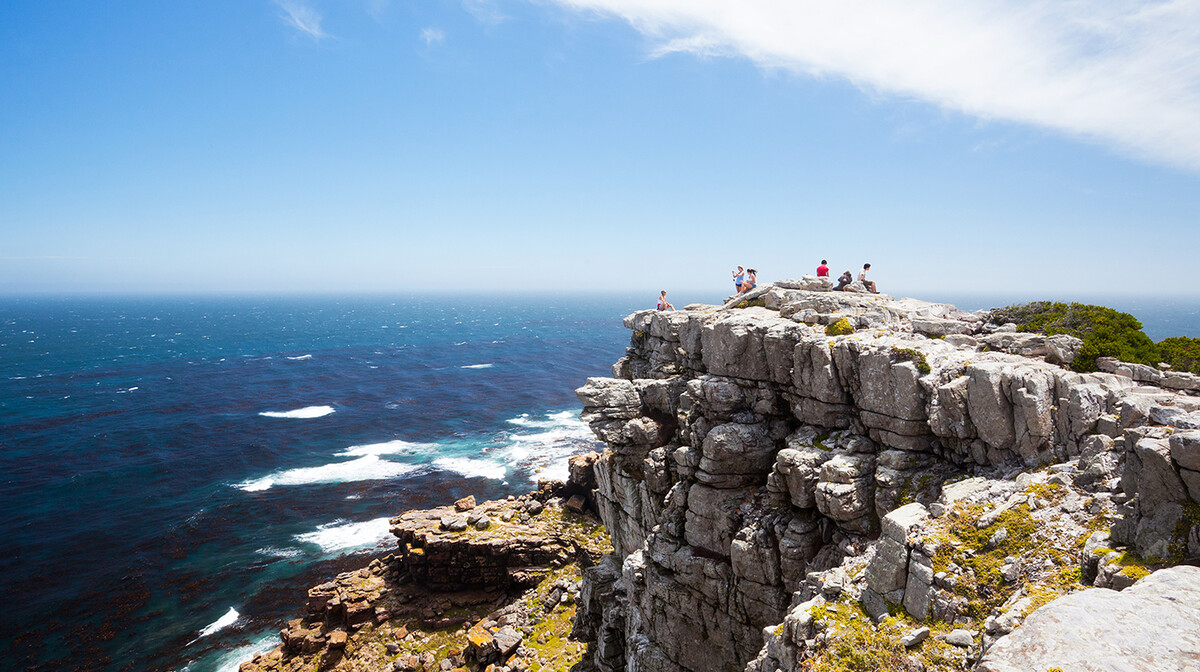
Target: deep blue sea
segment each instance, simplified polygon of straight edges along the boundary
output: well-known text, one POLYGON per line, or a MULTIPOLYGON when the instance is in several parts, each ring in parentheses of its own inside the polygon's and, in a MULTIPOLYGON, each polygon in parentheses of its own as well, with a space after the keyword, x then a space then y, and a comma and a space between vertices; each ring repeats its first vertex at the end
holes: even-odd
POLYGON ((275 646, 280 621, 301 613, 305 589, 337 571, 366 564, 362 554, 390 542, 386 519, 410 508, 441 505, 468 494, 488 498, 530 491, 539 476, 565 476, 566 457, 594 447, 573 391, 589 376, 606 375, 628 341, 620 319, 641 306, 631 298, 384 298, 0 299, 0 531, 8 560, 1 575, 4 668, 71 670, 231 670, 250 653, 275 646))
MULTIPOLYGON (((0 531, 8 560, 0 577, 3 669, 231 671, 252 652, 274 647, 281 622, 302 613, 305 589, 339 571, 358 567, 390 544, 386 519, 407 509, 441 505, 468 494, 489 498, 529 491, 539 476, 564 476, 566 457, 595 447, 573 392, 589 376, 606 375, 629 341, 620 319, 633 310, 653 306, 656 291, 639 297, 435 298, 0 298, 0 531)), ((1200 335, 1200 302, 1133 306, 1111 303, 1140 317, 1151 336, 1200 335)), ((975 308, 1008 302, 995 298, 929 297, 975 308)), ((681 306, 694 297, 671 297, 681 306)))

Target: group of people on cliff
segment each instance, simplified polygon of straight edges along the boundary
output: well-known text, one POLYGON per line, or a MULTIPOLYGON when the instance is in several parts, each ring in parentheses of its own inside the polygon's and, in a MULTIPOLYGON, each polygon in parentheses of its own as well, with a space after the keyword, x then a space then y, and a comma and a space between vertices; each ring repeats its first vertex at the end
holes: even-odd
MULTIPOLYGON (((871 263, 865 263, 858 276, 858 281, 862 283, 864 287, 872 293, 878 293, 876 283, 867 279, 866 276, 871 267, 871 263)), ((838 283, 833 291, 846 291, 844 289, 855 281, 851 272, 848 268, 838 279, 838 283)), ((817 269, 817 277, 829 277, 829 269, 827 260, 823 259, 817 269)))
MULTIPOLYGON (((757 287, 757 271, 752 268, 745 268, 739 265, 732 272, 733 279, 735 286, 735 296, 744 295, 757 287)), ((877 286, 874 281, 868 280, 866 276, 871 267, 871 263, 865 263, 857 278, 864 288, 872 293, 878 293, 877 286)), ((838 279, 838 283, 832 291, 847 291, 847 287, 855 281, 851 271, 847 269, 838 279)), ((658 299, 657 310, 675 310, 674 306, 666 298, 667 290, 662 290, 658 299)), ((823 259, 817 268, 816 273, 817 277, 830 277, 830 271, 827 260, 823 259)))

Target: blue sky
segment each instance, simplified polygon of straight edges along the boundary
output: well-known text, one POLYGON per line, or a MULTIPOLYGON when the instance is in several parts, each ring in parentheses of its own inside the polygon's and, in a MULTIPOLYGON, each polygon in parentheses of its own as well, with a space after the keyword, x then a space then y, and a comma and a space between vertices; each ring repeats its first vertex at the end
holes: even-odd
POLYGON ((1200 3, 980 3, 916 1, 910 3, 668 0, 465 0, 240 0, 227 2, 7 2, 0 10, 0 293, 184 292, 647 291, 721 296, 734 264, 757 267, 763 281, 800 275, 826 257, 836 272, 871 262, 882 291, 917 296, 937 292, 1023 293, 1063 299, 1092 294, 1198 294, 1197 227, 1200 222, 1200 3))

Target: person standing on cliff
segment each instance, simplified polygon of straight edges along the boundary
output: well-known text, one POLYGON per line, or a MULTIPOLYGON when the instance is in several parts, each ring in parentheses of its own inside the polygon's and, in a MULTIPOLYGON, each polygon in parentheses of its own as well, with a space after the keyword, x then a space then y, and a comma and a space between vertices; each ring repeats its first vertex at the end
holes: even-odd
POLYGON ((829 277, 829 269, 827 265, 827 261, 823 259, 820 264, 817 268, 817 277, 829 277))
POLYGON ((666 298, 666 290, 662 290, 659 298, 657 306, 657 310, 663 311, 666 310, 673 311, 675 310, 672 304, 669 303, 666 298))
POLYGON ((858 276, 858 280, 863 283, 863 285, 873 293, 878 293, 876 283, 866 279, 866 273, 871 267, 871 263, 865 263, 863 269, 858 276))
POLYGON ((742 293, 742 287, 744 276, 744 272, 743 267, 739 265, 733 273, 733 278, 735 285, 735 295, 742 293))

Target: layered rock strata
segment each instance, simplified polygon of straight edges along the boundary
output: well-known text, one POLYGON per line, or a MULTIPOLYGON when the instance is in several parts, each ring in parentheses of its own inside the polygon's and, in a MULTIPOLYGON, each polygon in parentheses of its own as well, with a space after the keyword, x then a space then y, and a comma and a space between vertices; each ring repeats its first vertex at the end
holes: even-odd
POLYGON ((308 590, 307 617, 290 620, 280 633, 281 645, 240 665, 241 672, 297 672, 315 669, 424 671, 462 669, 524 672, 531 669, 566 669, 580 660, 584 645, 567 640, 580 591, 581 568, 595 563, 611 548, 604 530, 592 516, 570 511, 590 499, 594 477, 590 467, 597 455, 573 457, 571 483, 544 483, 536 494, 477 504, 472 496, 449 506, 405 513, 391 520, 391 530, 399 542, 397 550, 359 570, 347 572, 308 590))
MULTIPOLYGON (((642 311, 626 318, 632 342, 609 378, 592 379, 578 391, 587 420, 608 449, 596 463, 597 506, 613 540, 614 555, 587 571, 576 629, 591 642, 597 668, 675 671, 742 670, 751 660, 780 662, 763 647, 785 649, 779 636, 797 606, 823 592, 824 583, 858 585, 835 578, 852 566, 864 572, 860 589, 847 591, 878 615, 898 607, 917 619, 967 620, 980 626, 992 614, 975 612, 935 568, 938 546, 914 534, 923 515, 939 517, 965 500, 977 518, 1006 506, 997 517, 1031 496, 1013 477, 1039 465, 1062 464, 1061 484, 1087 493, 1066 498, 1082 517, 1116 516, 1109 545, 1124 544, 1150 561, 1173 562, 1200 553, 1196 451, 1200 398, 1119 373, 1079 374, 1065 368, 1081 346, 1077 338, 1022 333, 950 306, 882 296, 764 286, 725 309, 697 305, 678 312, 642 311), (974 475, 988 478, 982 501, 972 502, 944 486, 947 480, 974 475), (846 325, 853 333, 835 336, 829 325, 846 325)), ((1021 557, 1004 564, 1015 577, 1032 571, 1021 557)), ((1014 623, 1007 621, 989 634, 989 642, 1014 623)), ((983 632, 968 637, 983 647, 983 632)), ((1082 527, 1072 540, 1090 537, 1082 527)))

